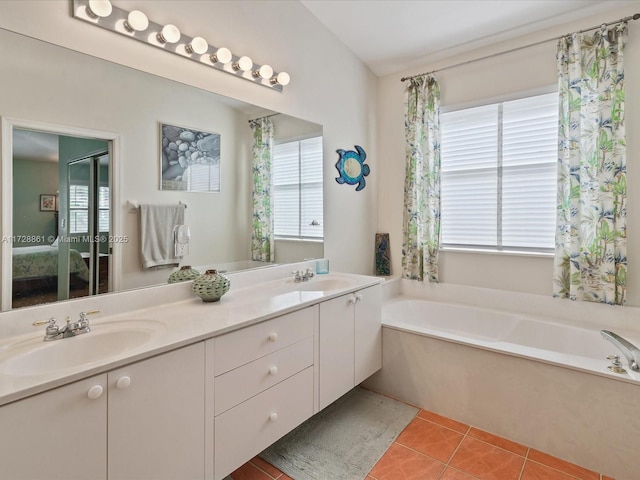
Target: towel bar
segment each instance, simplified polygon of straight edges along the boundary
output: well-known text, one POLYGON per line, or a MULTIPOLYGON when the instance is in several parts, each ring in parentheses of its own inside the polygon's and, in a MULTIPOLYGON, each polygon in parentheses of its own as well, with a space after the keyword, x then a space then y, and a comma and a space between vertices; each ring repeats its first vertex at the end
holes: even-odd
MULTIPOLYGON (((137 213, 139 210, 139 204, 135 201, 127 201, 126 203, 129 213, 137 213)), ((184 205, 185 209, 188 208, 187 204, 179 200, 178 204, 180 205, 184 205)))

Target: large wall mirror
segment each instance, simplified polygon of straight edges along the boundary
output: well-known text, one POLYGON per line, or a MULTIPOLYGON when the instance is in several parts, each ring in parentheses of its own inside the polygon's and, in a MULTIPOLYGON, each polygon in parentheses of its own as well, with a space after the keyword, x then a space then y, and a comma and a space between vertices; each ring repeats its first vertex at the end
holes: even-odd
MULTIPOLYGON (((269 265, 252 259, 252 133, 249 121, 268 116, 273 124, 274 145, 313 140, 322 145, 322 126, 225 97, 0 29, 1 71, 0 115, 3 120, 2 153, 2 187, 12 194, 2 193, 2 234, 6 240, 2 246, 2 311, 77 297, 162 284, 177 267, 143 268, 141 259, 140 224, 137 205, 186 205, 185 220, 191 231, 189 252, 179 264, 232 271, 269 265), (162 123, 201 132, 213 132, 219 142, 219 192, 191 192, 160 189, 162 123), (49 261, 55 265, 50 271, 40 264, 49 261)), ((323 257, 322 224, 315 216, 309 224, 316 229, 315 235, 284 235, 276 239, 273 265, 323 257)), ((313 180, 322 183, 320 169, 313 180)), ((178 167, 185 159, 174 159, 178 167)))

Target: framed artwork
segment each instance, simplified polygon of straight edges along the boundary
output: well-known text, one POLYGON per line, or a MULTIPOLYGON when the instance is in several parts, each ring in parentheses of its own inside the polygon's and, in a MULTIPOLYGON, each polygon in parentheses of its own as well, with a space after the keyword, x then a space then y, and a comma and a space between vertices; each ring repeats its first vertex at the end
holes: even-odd
POLYGON ((220 134, 184 127, 160 123, 160 162, 161 178, 160 189, 191 192, 220 192, 221 184, 220 168, 221 156, 221 138, 220 134))
POLYGON ((40 194, 40 211, 56 211, 56 194, 40 194))

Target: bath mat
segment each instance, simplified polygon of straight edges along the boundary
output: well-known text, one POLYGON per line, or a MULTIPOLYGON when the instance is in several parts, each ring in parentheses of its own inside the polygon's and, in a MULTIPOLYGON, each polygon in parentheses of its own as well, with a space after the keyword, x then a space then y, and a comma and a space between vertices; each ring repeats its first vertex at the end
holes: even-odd
POLYGON ((418 414, 418 409, 376 393, 356 387, 261 453, 260 457, 275 466, 295 480, 363 480, 376 463, 406 426, 418 414))

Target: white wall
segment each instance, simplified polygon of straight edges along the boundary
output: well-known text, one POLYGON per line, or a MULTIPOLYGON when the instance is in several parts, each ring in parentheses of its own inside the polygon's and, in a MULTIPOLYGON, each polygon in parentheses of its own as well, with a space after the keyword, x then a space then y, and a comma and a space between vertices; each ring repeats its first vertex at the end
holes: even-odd
MULTIPOLYGON (((637 7, 620 9, 507 42, 381 78, 378 83, 378 154, 380 161, 378 175, 380 179, 378 203, 379 213, 378 232, 390 232, 392 268, 394 275, 401 275, 402 215, 405 160, 403 98, 404 84, 399 81, 402 77, 421 73, 534 43, 637 13, 637 7)), ((453 68, 436 73, 441 89, 441 106, 463 105, 483 100, 535 90, 557 84, 555 52, 557 42, 551 41, 538 46, 453 68)), ((441 251, 440 282, 548 295, 552 294, 552 258, 525 256, 441 251)), ((640 212, 633 208, 640 196, 640 172, 635 161, 640 145, 634 132, 640 127, 640 23, 630 21, 628 42, 625 55, 626 69, 626 117, 629 197, 628 204, 628 304, 640 305, 640 277, 638 257, 640 253, 640 212)))
POLYGON ((83 22, 71 16, 71 1, 54 0, 46 2, 26 1, 0 1, 0 27, 96 56, 323 125, 325 153, 325 256, 331 258, 333 269, 358 273, 372 273, 374 236, 377 216, 377 160, 375 138, 375 98, 376 80, 372 73, 298 2, 280 1, 148 1, 142 2, 113 0, 116 6, 129 10, 140 8, 156 23, 174 23, 189 36, 201 35, 216 45, 225 45, 233 52, 251 56, 256 63, 269 63, 278 71, 284 70, 290 73, 292 81, 283 94, 254 84, 83 22), (352 187, 342 186, 333 181, 338 148, 352 149, 354 144, 362 145, 367 152, 372 171, 364 190, 356 193, 352 187))

